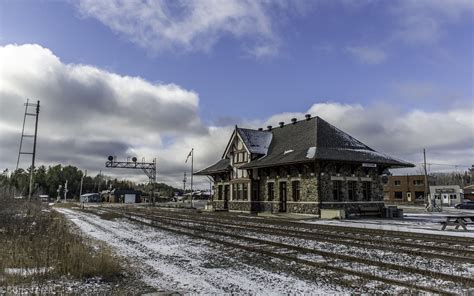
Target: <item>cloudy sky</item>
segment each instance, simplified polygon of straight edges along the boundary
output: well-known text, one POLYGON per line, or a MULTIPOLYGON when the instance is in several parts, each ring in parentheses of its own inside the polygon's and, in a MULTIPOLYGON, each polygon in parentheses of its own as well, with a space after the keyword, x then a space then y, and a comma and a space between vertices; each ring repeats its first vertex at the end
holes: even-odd
MULTIPOLYGON (((195 147, 195 168, 200 169, 219 159, 235 124, 244 127, 255 128, 303 117, 305 113, 320 116, 375 149, 417 164, 422 161, 422 148, 426 147, 429 163, 461 165, 457 167, 430 165, 431 171, 464 169, 474 163, 474 105, 473 82, 474 6, 470 0, 331 1, 327 0, 311 1, 197 0, 191 1, 79 0, 75 1, 0 1, 0 169, 15 169, 24 111, 23 103, 27 99, 41 101, 37 163, 47 165, 59 163, 75 165, 92 173, 102 171, 145 182, 147 178, 133 171, 112 171, 104 168, 104 160, 111 154, 123 159, 132 156, 158 159, 158 181, 179 185, 184 171, 190 168, 184 162, 190 149, 195 147)), ((29 162, 25 157, 20 166, 27 167, 29 162)), ((201 186, 206 186, 204 179, 197 179, 201 186)))

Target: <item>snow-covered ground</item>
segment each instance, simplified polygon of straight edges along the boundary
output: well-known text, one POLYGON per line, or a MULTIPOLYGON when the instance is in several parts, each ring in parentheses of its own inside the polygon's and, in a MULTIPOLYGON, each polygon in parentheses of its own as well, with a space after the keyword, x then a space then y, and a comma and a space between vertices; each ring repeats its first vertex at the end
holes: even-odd
POLYGON ((445 231, 440 230, 442 226, 440 222, 446 220, 446 213, 411 213, 409 214, 405 214, 405 219, 376 219, 332 220, 321 220, 301 221, 305 223, 332 225, 384 230, 389 230, 420 233, 442 235, 450 236, 471 237, 474 239, 474 225, 468 225, 468 231, 465 231, 461 228, 456 230, 454 226, 448 226, 445 231))
POLYGON ((130 222, 126 220, 103 220, 99 216, 79 211, 61 208, 55 209, 62 213, 80 228, 83 233, 95 239, 103 241, 115 249, 117 253, 127 259, 133 268, 137 269, 146 284, 155 288, 159 291, 187 293, 199 293, 214 294, 231 293, 269 295, 293 293, 298 294, 347 294, 352 291, 347 288, 331 283, 326 280, 315 278, 305 280, 288 273, 261 268, 256 265, 248 264, 238 259, 239 255, 238 251, 202 240, 181 236, 130 222))

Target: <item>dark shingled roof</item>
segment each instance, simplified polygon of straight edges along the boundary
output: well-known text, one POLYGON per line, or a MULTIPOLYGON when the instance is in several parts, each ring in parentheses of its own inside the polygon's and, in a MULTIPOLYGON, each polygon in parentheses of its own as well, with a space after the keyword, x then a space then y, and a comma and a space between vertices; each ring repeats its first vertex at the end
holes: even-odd
POLYGON ((218 161, 218 162, 214 164, 209 167, 199 171, 195 172, 194 175, 207 175, 211 174, 224 172, 232 169, 230 165, 230 160, 225 158, 218 161))
MULTIPOLYGON (((392 167, 414 167, 413 164, 400 160, 394 158, 376 151, 330 124, 319 117, 314 117, 307 120, 303 120, 285 125, 282 127, 276 127, 269 131, 261 131, 249 129, 237 128, 236 129, 249 151, 262 156, 246 164, 242 165, 240 168, 248 168, 267 167, 287 164, 307 162, 318 160, 328 160, 363 163, 371 163, 385 165, 392 167)), ((206 175, 231 170, 230 160, 225 158, 215 164, 196 173, 198 175, 206 175)))
POLYGON ((318 160, 328 160, 382 164, 394 167, 413 167, 414 165, 391 157, 376 151, 349 135, 343 132, 319 117, 315 117, 308 120, 304 120, 271 129, 272 137, 271 142, 265 155, 240 167, 245 168, 265 167, 277 165, 311 161, 318 160))
POLYGON ((261 154, 266 154, 272 140, 272 133, 268 131, 261 131, 249 129, 241 128, 237 128, 237 131, 244 142, 246 146, 250 153, 261 154))

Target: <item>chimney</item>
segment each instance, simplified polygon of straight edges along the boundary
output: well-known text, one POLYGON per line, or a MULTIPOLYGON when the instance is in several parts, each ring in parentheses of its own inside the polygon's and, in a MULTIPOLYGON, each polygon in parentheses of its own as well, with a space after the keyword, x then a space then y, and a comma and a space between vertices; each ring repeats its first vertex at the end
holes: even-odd
POLYGON ((272 128, 272 126, 270 125, 266 127, 268 128, 266 129, 271 130, 272 128))
POLYGON ((263 128, 258 128, 258 131, 263 131, 263 128))
POLYGON ((281 128, 284 127, 284 122, 279 122, 279 125, 281 128))
POLYGON ((310 120, 311 118, 311 114, 306 114, 305 116, 306 120, 310 120))
POLYGON ((297 120, 296 118, 292 118, 291 120, 292 124, 296 124, 297 120))

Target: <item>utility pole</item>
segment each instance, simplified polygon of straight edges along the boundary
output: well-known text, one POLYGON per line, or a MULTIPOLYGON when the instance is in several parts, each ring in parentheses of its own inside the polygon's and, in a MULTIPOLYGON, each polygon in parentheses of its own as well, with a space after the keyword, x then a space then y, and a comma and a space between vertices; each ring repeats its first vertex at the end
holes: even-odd
POLYGON ((83 180, 84 178, 87 174, 87 170, 85 170, 85 173, 81 176, 80 189, 80 197, 82 194, 83 184, 83 180))
POLYGON ((99 171, 98 180, 98 192, 100 195, 101 180, 101 170, 99 171))
POLYGON ((57 202, 61 201, 60 200, 60 194, 62 187, 62 185, 59 185, 57 191, 57 202))
POLYGON ((67 200, 67 196, 68 188, 67 184, 68 186, 68 180, 66 180, 64 188, 64 199, 66 203, 67 200))
POLYGON ((31 200, 32 191, 33 183, 33 175, 35 167, 36 146, 37 140, 38 119, 39 115, 40 105, 40 101, 38 99, 36 107, 35 125, 34 142, 33 146, 32 163, 30 175, 29 194, 29 200, 31 200))
POLYGON ((189 158, 190 156, 191 158, 191 201, 192 203, 193 195, 193 164, 194 152, 194 148, 192 148, 192 149, 188 155, 185 162, 186 164, 189 158))
POLYGON ((429 190, 428 181, 427 170, 426 157, 426 153, 425 149, 423 149, 424 161, 424 174, 425 194, 426 198, 425 203, 430 203, 429 190))
POLYGON ((33 188, 33 177, 35 166, 36 150, 37 136, 38 122, 40 107, 40 101, 38 100, 36 104, 29 103, 29 98, 25 104, 25 111, 21 137, 16 169, 18 169, 21 154, 28 154, 32 155, 32 161, 30 169, 29 191, 28 195, 28 199, 31 200, 33 188), (35 116, 35 124, 34 135, 25 135, 25 131, 26 117, 29 116, 35 116), (23 138, 26 137, 33 138, 33 152, 22 152, 23 138), (28 107, 35 107, 35 112, 33 113, 28 112, 28 107))
POLYGON ((194 152, 194 148, 192 148, 191 153, 191 198, 192 200, 193 190, 193 162, 194 152))
POLYGON ((186 176, 186 172, 184 172, 183 185, 183 195, 185 194, 186 186, 187 179, 186 176))

